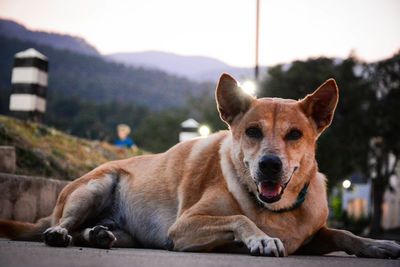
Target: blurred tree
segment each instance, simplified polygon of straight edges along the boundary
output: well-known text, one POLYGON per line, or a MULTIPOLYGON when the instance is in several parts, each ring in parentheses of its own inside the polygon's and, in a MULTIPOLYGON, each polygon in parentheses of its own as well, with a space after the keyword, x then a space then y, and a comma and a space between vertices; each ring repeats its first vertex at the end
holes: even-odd
POLYGON ((137 107, 133 105, 123 104, 115 102, 98 104, 88 101, 81 100, 81 98, 74 96, 66 98, 62 96, 60 97, 50 92, 48 104, 48 110, 45 116, 45 123, 74 135, 90 139, 98 139, 113 143, 117 137, 116 130, 116 126, 121 123, 125 123, 129 125, 134 129, 139 125, 143 118, 149 111, 143 107, 137 107))
POLYGON ((366 77, 370 80, 374 87, 376 94, 375 100, 370 107, 368 116, 370 123, 370 128, 369 130, 372 134, 370 145, 370 178, 372 178, 372 190, 373 212, 371 228, 371 234, 377 234, 382 232, 381 222, 382 214, 382 207, 384 192, 390 185, 390 180, 391 176, 396 174, 396 167, 399 159, 400 147, 400 121, 398 117, 400 113, 400 51, 395 55, 389 59, 378 62, 370 65, 366 77))
POLYGON ((180 124, 188 118, 188 111, 180 109, 176 109, 174 110, 165 110, 163 111, 150 113, 146 116, 144 116, 138 128, 133 130, 133 138, 139 147, 152 152, 156 153, 165 151, 178 142, 178 136, 181 129, 180 124))
POLYGON ((190 112, 190 116, 196 119, 202 124, 206 124, 210 128, 211 132, 216 132, 222 130, 228 129, 227 125, 222 121, 220 117, 217 109, 216 102, 214 94, 212 95, 207 95, 207 94, 197 98, 189 98, 189 106, 191 107, 190 112))

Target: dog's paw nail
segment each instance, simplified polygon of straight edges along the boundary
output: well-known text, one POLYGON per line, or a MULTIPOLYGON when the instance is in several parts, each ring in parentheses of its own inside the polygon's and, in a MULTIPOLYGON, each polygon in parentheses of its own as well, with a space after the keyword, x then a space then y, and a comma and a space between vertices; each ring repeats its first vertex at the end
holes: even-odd
POLYGON ((249 240, 247 245, 250 251, 251 256, 252 255, 269 256, 281 257, 286 256, 286 252, 284 247, 283 244, 280 239, 276 238, 264 237, 255 237, 257 238, 252 238, 249 240))

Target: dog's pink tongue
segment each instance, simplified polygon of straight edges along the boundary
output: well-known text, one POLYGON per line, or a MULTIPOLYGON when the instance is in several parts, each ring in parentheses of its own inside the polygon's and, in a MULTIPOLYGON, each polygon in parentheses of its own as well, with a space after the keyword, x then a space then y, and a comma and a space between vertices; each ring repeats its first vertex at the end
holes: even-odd
POLYGON ((268 184, 262 183, 261 186, 261 194, 265 197, 269 198, 274 197, 278 195, 279 195, 280 191, 280 185, 268 184))

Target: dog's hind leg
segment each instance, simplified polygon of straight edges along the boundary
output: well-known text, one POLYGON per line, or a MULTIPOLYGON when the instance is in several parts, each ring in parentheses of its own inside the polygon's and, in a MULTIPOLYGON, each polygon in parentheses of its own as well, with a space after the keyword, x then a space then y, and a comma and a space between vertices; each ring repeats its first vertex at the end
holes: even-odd
POLYGON ((43 234, 43 238, 45 243, 50 246, 67 246, 72 242, 72 237, 68 234, 78 229, 86 221, 100 214, 104 209, 110 205, 114 197, 114 192, 119 179, 118 173, 105 173, 100 170, 92 172, 67 186, 61 193, 56 207, 53 213, 53 227, 47 229, 43 234))
POLYGON ((132 236, 126 232, 120 229, 115 229, 111 230, 106 227, 101 225, 98 225, 92 228, 87 228, 80 232, 73 235, 73 241, 74 245, 79 246, 91 247, 109 249, 112 247, 137 247, 137 244, 132 236))
POLYGON ((323 226, 315 235, 311 241, 300 248, 296 253, 299 254, 321 255, 337 251, 343 251, 351 255, 355 255, 359 257, 382 258, 396 258, 400 257, 400 245, 393 241, 381 240, 374 240, 372 239, 359 237, 347 231, 327 228, 323 226))
POLYGON ((82 231, 78 233, 73 235, 73 241, 74 245, 81 246, 101 248, 107 249, 111 248, 114 244, 116 240, 116 238, 112 232, 106 227, 99 225, 92 228, 87 228, 82 231))

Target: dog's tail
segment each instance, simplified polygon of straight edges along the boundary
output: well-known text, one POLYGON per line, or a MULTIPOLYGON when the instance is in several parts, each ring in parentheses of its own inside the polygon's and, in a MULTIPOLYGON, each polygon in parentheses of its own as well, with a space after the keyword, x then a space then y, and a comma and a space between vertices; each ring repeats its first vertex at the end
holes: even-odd
POLYGON ((4 237, 12 240, 29 241, 41 241, 42 234, 45 230, 51 226, 51 216, 40 219, 36 224, 31 223, 15 221, 7 220, 0 220, 0 237, 4 237))

